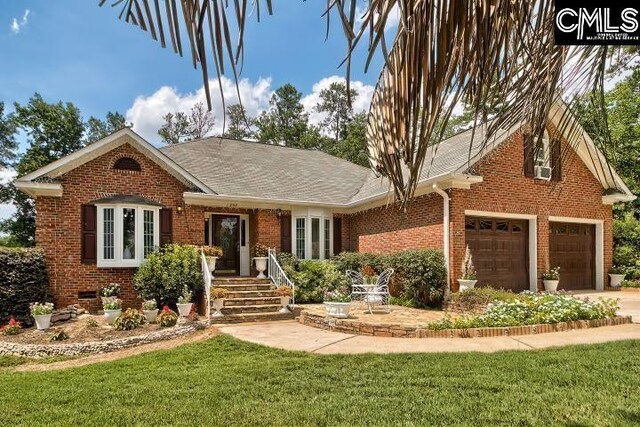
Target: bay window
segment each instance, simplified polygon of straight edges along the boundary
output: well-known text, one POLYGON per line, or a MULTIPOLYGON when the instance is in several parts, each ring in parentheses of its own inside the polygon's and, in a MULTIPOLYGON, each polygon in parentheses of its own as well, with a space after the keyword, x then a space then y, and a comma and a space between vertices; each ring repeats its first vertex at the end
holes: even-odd
POLYGON ((294 251, 297 258, 302 259, 312 259, 316 260, 329 259, 332 255, 333 251, 332 226, 332 212, 324 210, 311 208, 307 209, 302 209, 292 210, 292 234, 295 240, 294 251))
POLYGON ((159 246, 159 207, 136 205, 107 205, 97 204, 98 235, 97 236, 98 253, 97 267, 137 267, 151 253, 159 246))

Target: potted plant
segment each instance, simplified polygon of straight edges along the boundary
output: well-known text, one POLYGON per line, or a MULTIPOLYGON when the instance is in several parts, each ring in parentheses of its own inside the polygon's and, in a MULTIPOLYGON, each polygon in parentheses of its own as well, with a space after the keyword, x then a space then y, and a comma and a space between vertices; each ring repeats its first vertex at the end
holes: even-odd
POLYGON ((161 311, 158 316, 158 322, 161 327, 172 327, 176 325, 178 319, 178 315, 172 310, 167 306, 165 305, 161 311))
POLYGON ((117 299, 120 294, 120 285, 116 283, 111 283, 106 286, 102 288, 100 293, 103 306, 107 301, 117 299))
POLYGON ((288 306, 293 295, 292 289, 287 286, 278 286, 275 291, 280 298, 280 303, 282 307, 279 313, 289 313, 288 306))
POLYGON ((145 318, 148 323, 154 323, 157 317, 158 311, 157 304, 155 300, 147 300, 142 303, 142 310, 144 314, 145 318))
POLYGON ((374 285, 377 283, 378 277, 374 268, 369 265, 366 265, 361 268, 361 274, 363 275, 364 283, 366 284, 370 284, 374 285))
POLYGON ((180 316, 187 317, 191 311, 193 295, 186 284, 183 288, 182 294, 179 296, 177 305, 180 316))
POLYGON ((556 292, 560 278, 559 273, 560 267, 558 266, 548 270, 543 273, 542 278, 544 286, 546 292, 556 292))
POLYGON ((30 310, 31 314, 35 320, 36 326, 38 330, 45 330, 50 327, 51 319, 54 305, 51 303, 42 303, 36 302, 30 305, 30 310))
POLYGON ((224 299, 227 295, 228 291, 226 289, 218 287, 213 287, 210 292, 210 296, 213 303, 213 307, 214 307, 216 311, 212 316, 215 317, 221 317, 224 315, 221 311, 224 305, 224 299))
POLYGON ((254 245, 252 250, 253 254, 253 259, 255 263, 256 269, 259 273, 257 277, 259 279, 265 279, 264 271, 267 269, 268 253, 268 247, 262 244, 258 243, 254 245))
POLYGON ((223 256, 223 249, 218 246, 205 246, 201 249, 207 260, 208 267, 211 273, 215 272, 216 263, 217 259, 223 256))
POLYGON ((324 304, 326 308, 328 317, 347 318, 349 314, 351 302, 351 296, 347 288, 324 292, 324 304))
POLYGON ((458 279, 459 287, 460 292, 473 288, 477 282, 477 276, 469 246, 467 245, 466 247, 464 260, 462 264, 461 274, 461 278, 458 279))
POLYGON ((626 270, 624 267, 615 265, 610 268, 609 272, 610 282, 610 286, 615 288, 619 287, 624 280, 626 276, 626 270))
POLYGON ((122 301, 116 298, 112 299, 106 301, 103 305, 104 317, 108 324, 113 324, 120 315, 122 311, 122 301))

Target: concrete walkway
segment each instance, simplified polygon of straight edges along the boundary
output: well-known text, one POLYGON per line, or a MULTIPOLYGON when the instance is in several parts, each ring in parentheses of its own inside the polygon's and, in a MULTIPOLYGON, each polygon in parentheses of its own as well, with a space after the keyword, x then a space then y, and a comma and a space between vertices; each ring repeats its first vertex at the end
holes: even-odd
POLYGON ((533 335, 510 337, 468 338, 388 338, 353 335, 327 331, 302 325, 294 321, 273 322, 269 323, 232 325, 220 327, 220 331, 245 341, 287 350, 294 350, 325 354, 387 353, 428 352, 493 352, 505 350, 528 350, 579 344, 589 344, 640 338, 640 293, 622 292, 599 292, 580 295, 592 297, 620 298, 620 314, 633 316, 634 324, 533 335))

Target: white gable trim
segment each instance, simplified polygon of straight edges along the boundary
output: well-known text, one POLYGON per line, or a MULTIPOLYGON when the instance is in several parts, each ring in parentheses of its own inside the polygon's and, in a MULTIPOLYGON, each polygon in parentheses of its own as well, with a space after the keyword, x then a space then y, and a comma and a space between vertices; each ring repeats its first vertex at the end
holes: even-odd
POLYGON ((32 197, 42 196, 47 197, 61 197, 63 193, 63 189, 61 184, 57 183, 45 183, 26 181, 15 181, 14 184, 18 189, 32 197))
POLYGON ((208 194, 216 193, 136 133, 129 128, 124 128, 69 155, 68 155, 16 180, 16 186, 24 188, 36 188, 32 184, 35 179, 45 176, 52 178, 58 177, 126 143, 130 143, 136 149, 173 176, 188 186, 193 186, 208 194), (129 135, 130 140, 122 138, 129 135))

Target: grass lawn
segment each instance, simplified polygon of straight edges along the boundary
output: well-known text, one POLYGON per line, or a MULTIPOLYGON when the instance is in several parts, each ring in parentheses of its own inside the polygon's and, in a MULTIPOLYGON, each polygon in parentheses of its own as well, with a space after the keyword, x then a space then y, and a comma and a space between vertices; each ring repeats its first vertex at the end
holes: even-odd
POLYGON ((58 425, 94 426, 173 425, 456 425, 542 425, 597 426, 640 424, 640 340, 590 346, 580 346, 540 351, 485 354, 436 354, 325 356, 280 351, 246 343, 222 335, 210 340, 177 348, 69 370, 25 373, 12 372, 10 368, 0 369, 0 425, 23 426, 58 425))

